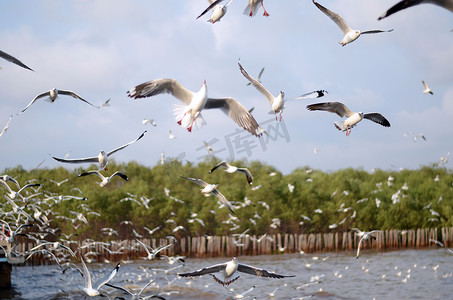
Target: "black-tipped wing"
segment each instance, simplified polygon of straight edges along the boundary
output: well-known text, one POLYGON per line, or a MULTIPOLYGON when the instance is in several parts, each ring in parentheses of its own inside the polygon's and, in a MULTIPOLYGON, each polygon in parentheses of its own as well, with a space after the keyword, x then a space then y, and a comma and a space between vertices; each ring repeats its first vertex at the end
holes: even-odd
POLYGON ((333 113, 335 113, 341 117, 347 116, 348 117, 354 114, 354 112, 353 112, 342 103, 338 102, 325 102, 327 103, 322 103, 312 104, 307 106, 307 109, 311 111, 318 110, 327 111, 333 113))
POLYGON ((230 203, 223 194, 218 191, 217 189, 213 189, 212 192, 220 201, 223 205, 224 204, 234 215, 235 213, 230 203))
POLYGON ((58 90, 58 93, 63 95, 67 95, 80 100, 94 107, 99 108, 99 106, 94 105, 81 97, 79 95, 72 91, 66 90, 58 90))
POLYGON ((183 178, 193 182, 203 187, 205 187, 209 184, 200 179, 190 178, 186 178, 188 177, 180 176, 183 178))
POLYGON ((99 163, 98 157, 94 157, 78 159, 65 159, 59 158, 52 156, 52 158, 60 162, 77 164, 80 163, 99 163))
POLYGON ((373 34, 378 33, 391 32, 394 30, 392 29, 388 30, 372 30, 362 31, 361 34, 373 34))
POLYGON ((6 60, 17 65, 29 70, 34 71, 19 60, 16 58, 2 51, 0 51, 0 57, 1 57, 6 60))
POLYGON ((128 177, 123 173, 119 171, 116 171, 115 173, 111 175, 111 177, 118 176, 125 180, 126 181, 128 181, 128 177))
POLYGON ((114 269, 107 275, 103 278, 102 278, 93 285, 93 289, 97 290, 105 284, 107 283, 117 274, 120 267, 120 263, 118 263, 114 269))
POLYGON ((201 276, 207 274, 218 272, 226 268, 226 263, 221 263, 223 264, 219 264, 204 268, 198 270, 193 272, 186 273, 182 273, 178 274, 178 276, 185 277, 190 277, 201 276))
POLYGON ((100 172, 96 170, 91 170, 93 171, 89 171, 79 174, 78 177, 83 177, 89 175, 95 175, 102 179, 104 179, 104 177, 100 172))
POLYGON ((281 279, 279 278, 291 277, 295 277, 295 275, 281 275, 274 273, 266 271, 266 270, 247 265, 243 264, 238 264, 238 267, 237 271, 253 275, 260 277, 276 278, 281 279))
POLYGON ((262 136, 263 130, 254 118, 245 107, 234 98, 222 98, 218 99, 208 98, 204 108, 207 109, 219 108, 227 115, 238 125, 250 133, 256 136, 262 136))
POLYGON ((218 4, 223 1, 225 0, 217 0, 213 2, 195 19, 197 19, 201 17, 218 4))
POLYGON ((217 168, 221 167, 228 168, 229 166, 229 164, 225 161, 223 161, 219 163, 208 172, 210 173, 214 172, 217 168))
POLYGON ((20 112, 22 113, 31 105, 39 99, 46 96, 50 96, 50 91, 46 91, 48 92, 44 92, 38 95, 20 112))
POLYGON ((190 91, 185 88, 174 79, 167 79, 158 79, 146 82, 139 85, 133 88, 127 92, 129 97, 137 99, 137 98, 141 98, 154 96, 160 94, 167 93, 171 94, 185 104, 190 104, 194 93, 190 91))
POLYGON ((379 17, 378 20, 380 20, 393 14, 401 10, 420 4, 424 2, 431 2, 433 3, 437 1, 416 0, 405 0, 399 2, 386 11, 386 12, 379 17))
POLYGON ((252 186, 253 181, 253 177, 250 171, 246 168, 238 168, 237 171, 242 173, 246 175, 247 180, 250 186, 251 184, 252 186))
POLYGON ((363 115, 363 117, 374 122, 386 127, 390 127, 391 126, 388 120, 383 116, 379 113, 368 113, 363 115))
POLYGON ((294 98, 292 99, 312 99, 319 98, 324 96, 329 93, 328 92, 324 90, 318 90, 308 93, 302 95, 294 98))
POLYGON ((147 132, 146 129, 138 138, 130 142, 115 149, 111 151, 106 155, 109 156, 118 151, 123 149, 131 144, 136 142, 142 138, 147 132))

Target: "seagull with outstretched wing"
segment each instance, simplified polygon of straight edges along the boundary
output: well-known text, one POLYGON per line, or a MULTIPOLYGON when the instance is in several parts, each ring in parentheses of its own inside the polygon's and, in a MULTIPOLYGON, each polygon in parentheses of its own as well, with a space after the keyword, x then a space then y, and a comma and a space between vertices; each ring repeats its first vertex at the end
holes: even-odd
POLYGON ((232 280, 233 275, 237 272, 241 272, 253 275, 260 277, 275 278, 279 279, 287 277, 293 277, 296 275, 280 275, 275 273, 269 272, 263 269, 243 264, 238 263, 238 259, 234 256, 231 261, 224 263, 218 264, 208 267, 193 272, 185 273, 181 273, 177 276, 186 277, 190 277, 201 276, 207 274, 211 274, 217 283, 224 285, 228 285, 230 284, 239 278, 239 276, 233 279, 232 280), (217 272, 221 272, 224 278, 221 280, 211 273, 215 273, 217 272))
POLYGON ((227 8, 231 3, 234 0, 230 0, 227 4, 223 5, 219 4, 225 0, 215 0, 217 1, 211 0, 207 0, 210 4, 197 18, 197 19, 201 17, 205 14, 210 10, 212 9, 212 15, 208 22, 213 23, 213 24, 220 21, 222 17, 226 14, 227 10, 227 8))
POLYGON ((370 30, 361 32, 360 30, 354 30, 350 28, 350 27, 344 20, 341 16, 321 5, 313 0, 313 3, 341 29, 344 34, 343 39, 339 43, 343 46, 356 40, 360 35, 365 34, 371 34, 378 33, 389 32, 393 31, 393 29, 385 31, 381 30, 370 30))
POLYGON ((117 171, 110 176, 108 177, 103 176, 98 170, 92 170, 90 171, 89 171, 79 174, 78 177, 81 177, 89 175, 95 175, 99 177, 102 181, 97 183, 99 184, 99 186, 103 187, 107 185, 113 177, 117 176, 120 177, 126 181, 128 181, 128 177, 123 173, 119 171, 117 171))
POLYGON ((134 143, 141 139, 147 132, 148 131, 144 131, 138 138, 109 152, 105 154, 105 151, 101 150, 98 156, 78 159, 67 159, 59 158, 52 156, 52 158, 60 162, 67 163, 77 164, 80 163, 99 163, 101 169, 107 170, 108 157, 134 143))
POLYGON ((389 121, 383 116, 379 113, 370 113, 354 112, 352 111, 342 103, 338 102, 327 102, 325 103, 320 103, 308 105, 307 109, 311 111, 319 110, 334 113, 341 117, 347 117, 347 119, 343 121, 339 121, 333 122, 336 128, 341 131, 346 131, 346 135, 349 135, 353 127, 364 118, 372 121, 386 127, 390 127, 389 121))
POLYGON ((245 174, 246 177, 249 184, 250 185, 252 185, 253 178, 251 172, 246 168, 240 168, 231 165, 225 161, 223 161, 219 163, 210 170, 209 173, 211 173, 220 167, 225 168, 225 170, 224 171, 228 173, 240 172, 244 174, 245 174))

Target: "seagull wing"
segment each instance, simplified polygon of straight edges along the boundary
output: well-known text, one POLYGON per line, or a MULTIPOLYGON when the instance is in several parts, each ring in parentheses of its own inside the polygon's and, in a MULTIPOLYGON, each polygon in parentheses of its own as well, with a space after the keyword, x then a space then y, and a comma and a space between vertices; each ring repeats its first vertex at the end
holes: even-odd
POLYGON ((385 117, 378 113, 368 113, 363 115, 363 117, 381 125, 386 127, 390 127, 391 126, 389 122, 385 117))
POLYGON ((357 250, 356 259, 358 259, 360 251, 360 247, 362 242, 366 236, 366 235, 367 234, 363 235, 359 242, 357 250))
POLYGON ((193 272, 186 273, 182 273, 178 274, 178 276, 185 277, 190 277, 201 276, 207 274, 218 272, 226 268, 226 263, 221 263, 223 264, 219 264, 204 268, 197 270, 193 272))
POLYGON ((94 107, 99 108, 99 106, 94 105, 81 97, 79 95, 72 91, 66 90, 58 90, 58 93, 61 94, 71 96, 74 98, 78 99, 94 107))
POLYGON ((239 67, 241 72, 246 79, 262 94, 267 98, 271 105, 272 105, 273 102, 275 98, 274 97, 261 83, 260 81, 250 76, 245 70, 239 62, 238 61, 238 65, 239 67))
POLYGON ((143 83, 133 88, 127 92, 129 97, 137 99, 138 98, 150 97, 156 95, 165 93, 169 93, 184 103, 184 104, 189 105, 192 99, 194 92, 190 91, 185 88, 174 79, 170 79, 158 79, 143 83))
POLYGON ((227 115, 238 125, 250 133, 256 136, 261 136, 263 131, 263 130, 254 118, 245 107, 234 98, 224 98, 218 99, 208 98, 208 99, 204 107, 206 109, 219 108, 227 115))
POLYGON ((422 83, 424 87, 426 90, 429 89, 429 88, 425 81, 423 80, 422 79, 422 83))
POLYGON ((351 29, 347 23, 346 23, 342 17, 326 8, 313 0, 313 3, 326 15, 341 29, 344 34, 345 34, 352 30, 351 29))
POLYGON ((120 267, 120 263, 118 263, 114 269, 106 276, 97 281, 93 288, 96 290, 99 290, 99 288, 110 281, 117 273, 120 267))
POLYGON ((0 57, 1 57, 6 60, 17 65, 29 70, 34 71, 19 60, 16 58, 2 51, 0 51, 0 57))
POLYGON ((93 171, 89 171, 79 174, 78 177, 81 177, 89 175, 93 175, 93 174, 98 176, 100 179, 104 180, 105 178, 100 172, 96 170, 91 170, 93 171))
POLYGON ((294 98, 292 99, 310 99, 319 98, 325 96, 328 92, 324 90, 318 90, 316 91, 315 91, 308 93, 302 95, 294 98))
POLYGON ((217 189, 213 189, 212 193, 218 198, 221 202, 222 203, 233 213, 235 213, 230 203, 223 194, 218 191, 217 189))
POLYGON ((52 158, 60 162, 77 164, 80 163, 89 163, 87 162, 95 163, 99 163, 98 157, 93 157, 77 159, 65 159, 54 157, 52 155, 52 158))
POLYGON ((109 177, 111 177, 111 178, 115 176, 119 176, 120 177, 126 181, 128 181, 128 178, 124 173, 117 171, 109 177))
POLYGON ((372 30, 362 31, 361 34, 373 34, 378 33, 391 32, 394 30, 392 29, 388 30, 372 30))
POLYGON ((225 161, 223 161, 219 163, 208 172, 211 173, 217 169, 217 168, 221 167, 228 168, 230 165, 225 161))
POLYGON ((123 149, 131 144, 135 143, 136 142, 142 138, 147 132, 146 129, 138 138, 133 141, 130 142, 115 149, 109 152, 108 152, 107 156, 109 156, 113 154, 118 151, 123 149))
POLYGON ((129 295, 133 297, 136 295, 134 294, 128 290, 122 287, 114 285, 107 283, 105 283, 105 285, 116 289, 120 290, 129 295))
POLYGON ((276 278, 295 277, 295 275, 281 275, 269 272, 263 269, 243 264, 238 264, 238 268, 237 271, 253 275, 260 277, 276 278))
POLYGON ((433 4, 437 4, 434 2, 445 2, 443 1, 436 1, 416 0, 404 0, 399 2, 386 11, 385 13, 380 16, 379 16, 378 20, 380 20, 393 14, 401 10, 420 4, 424 2, 432 2, 433 4))
POLYGON ((85 280, 85 286, 88 288, 86 289, 91 289, 92 287, 91 276, 87 267, 81 255, 81 260, 83 268, 83 276, 85 280))
POLYGON ((191 181, 203 187, 206 187, 208 184, 202 180, 201 179, 189 178, 182 176, 181 177, 183 178, 191 181))
POLYGON ((44 92, 38 95, 20 112, 22 113, 31 105, 39 99, 43 97, 50 96, 50 91, 46 91, 48 92, 44 92))
POLYGON ((204 15, 205 14, 210 10, 212 9, 218 4, 224 0, 219 0, 213 1, 209 0, 209 1, 211 4, 195 19, 197 19, 204 15))
POLYGON ((330 112, 335 113, 341 117, 345 117, 344 116, 348 117, 354 114, 354 112, 353 112, 343 104, 339 102, 325 102, 327 103, 322 103, 312 104, 307 106, 307 109, 311 111, 318 110, 326 111, 330 112))
POLYGON ((237 171, 240 172, 241 172, 246 175, 247 180, 250 186, 251 184, 252 186, 253 178, 253 177, 250 171, 246 168, 238 168, 237 171))

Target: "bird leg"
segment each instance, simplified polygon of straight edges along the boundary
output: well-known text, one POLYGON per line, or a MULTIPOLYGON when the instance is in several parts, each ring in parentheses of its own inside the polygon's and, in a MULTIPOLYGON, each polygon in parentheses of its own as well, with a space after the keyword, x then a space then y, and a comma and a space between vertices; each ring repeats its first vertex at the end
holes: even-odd
POLYGON ((238 279, 239 279, 240 276, 237 277, 225 283, 227 285, 229 285, 238 279))
POLYGON ((348 124, 346 132, 346 136, 349 136, 351 132, 352 128, 352 126, 351 128, 348 124))
POLYGON ((264 6, 263 1, 261 1, 261 5, 262 5, 264 11, 263 16, 264 16, 268 17, 269 15, 265 9, 264 6))
POLYGON ((282 111, 280 111, 280 116, 279 114, 280 118, 280 123, 282 119, 282 111))
POLYGON ((223 286, 225 285, 225 282, 222 281, 215 276, 216 275, 211 274, 213 278, 215 281, 223 286))

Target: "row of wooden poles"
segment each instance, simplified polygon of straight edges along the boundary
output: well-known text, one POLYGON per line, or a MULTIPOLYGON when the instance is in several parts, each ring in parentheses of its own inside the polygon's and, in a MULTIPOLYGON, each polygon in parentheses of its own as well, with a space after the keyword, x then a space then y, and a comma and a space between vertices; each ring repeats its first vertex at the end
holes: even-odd
MULTIPOLYGON (((298 253, 302 251, 306 253, 346 251, 356 250, 360 239, 352 231, 343 232, 312 234, 274 234, 263 237, 246 235, 241 238, 230 236, 217 236, 185 237, 178 240, 170 247, 162 251, 158 255, 174 256, 179 255, 192 258, 215 257, 229 257, 245 255, 264 255, 288 253, 298 253)), ((431 228, 411 230, 388 230, 375 233, 376 239, 364 240, 361 245, 361 249, 372 249, 379 251, 414 248, 439 247, 429 239, 441 241, 447 247, 451 247, 453 243, 453 227, 449 228, 431 228)), ((139 259, 148 255, 142 246, 138 246, 136 239, 113 243, 106 249, 100 243, 93 247, 85 247, 80 243, 65 244, 73 250, 78 256, 85 255, 90 252, 98 254, 87 255, 86 259, 99 262, 139 259)), ((160 239, 146 239, 140 240, 145 244, 154 248, 170 244, 172 240, 162 238, 160 239)), ((28 264, 38 264, 55 263, 43 254, 36 254, 29 259, 28 264)), ((16 246, 16 251, 24 253, 37 245, 33 243, 25 242, 16 246)))

